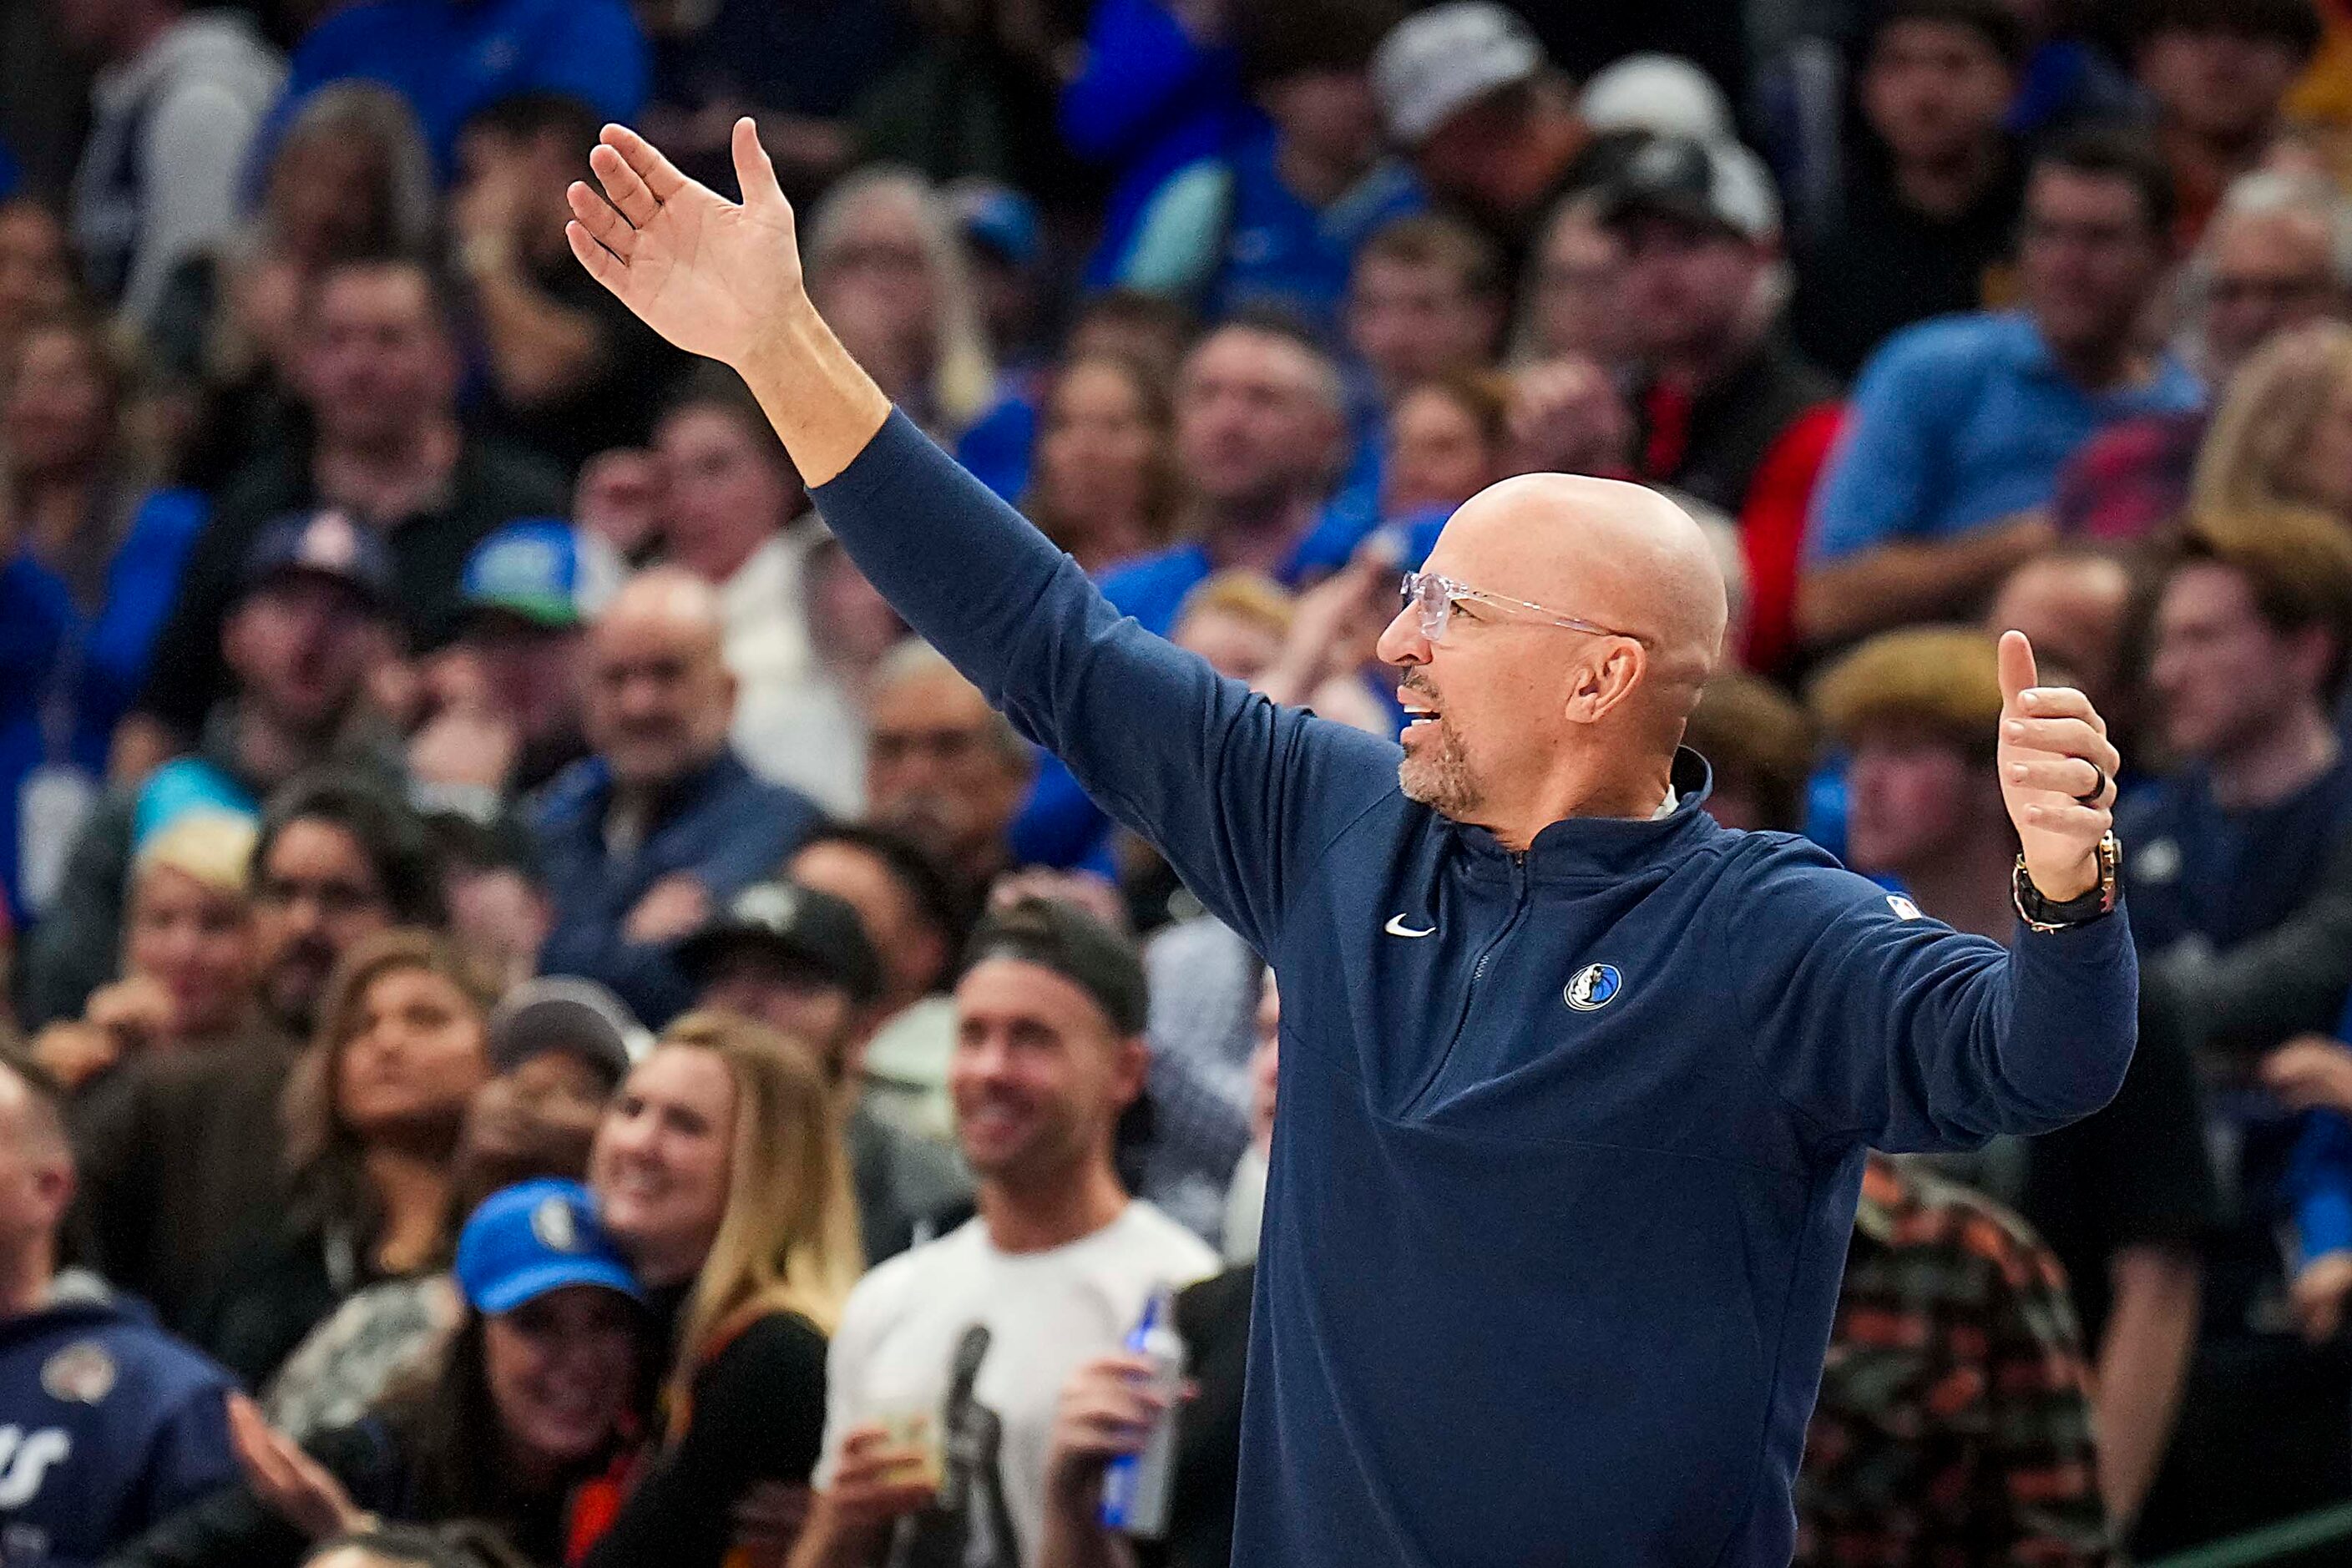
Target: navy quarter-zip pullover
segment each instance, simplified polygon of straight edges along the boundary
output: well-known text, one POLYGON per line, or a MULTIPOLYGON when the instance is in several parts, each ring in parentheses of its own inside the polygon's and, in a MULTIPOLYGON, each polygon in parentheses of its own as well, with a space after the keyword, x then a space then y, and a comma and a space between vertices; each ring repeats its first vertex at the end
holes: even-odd
POLYGON ((1061 754, 1101 805, 1156 843, 1199 896, 1274 964, 1285 991, 1279 1100, 1252 1328, 1234 1554, 1244 1568, 1783 1565, 1794 1539, 1790 1489, 1818 1384, 1866 1150, 1961 1148, 2079 1119, 2114 1095, 2133 1049, 2137 974, 2126 921, 2114 918, 2002 946, 1927 921, 1801 839, 1722 829, 1702 812, 1706 766, 1686 751, 1675 763, 1675 809, 1657 820, 1571 819, 1549 826, 1524 855, 1402 796, 1395 743, 1271 704, 1116 614, 1072 563, 897 413, 816 502, 875 585, 1029 735, 1061 754))

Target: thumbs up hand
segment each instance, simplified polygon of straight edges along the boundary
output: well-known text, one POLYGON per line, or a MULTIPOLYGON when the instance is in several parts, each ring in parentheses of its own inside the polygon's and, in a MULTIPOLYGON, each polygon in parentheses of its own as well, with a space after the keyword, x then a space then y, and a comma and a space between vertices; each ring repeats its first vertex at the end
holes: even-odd
POLYGON ((2012 630, 2003 634, 1999 647, 1999 672, 2004 699, 1996 760, 2006 807, 2020 837, 2028 875, 2044 899, 2063 903, 2091 890, 2098 881, 2097 845, 2110 828, 2119 754, 2107 738, 2105 725, 2084 692, 2069 688, 2039 686, 2034 654, 2025 635, 2012 630))

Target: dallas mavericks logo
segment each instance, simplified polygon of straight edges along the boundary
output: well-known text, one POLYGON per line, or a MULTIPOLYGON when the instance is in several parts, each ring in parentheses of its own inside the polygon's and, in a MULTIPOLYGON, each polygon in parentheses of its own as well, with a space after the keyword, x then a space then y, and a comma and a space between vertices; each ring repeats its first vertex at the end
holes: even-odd
POLYGON ((1573 1009, 1584 1012, 1596 1011, 1609 1004, 1622 990, 1622 976, 1614 965, 1595 963, 1577 973, 1567 984, 1563 994, 1566 1004, 1573 1009))

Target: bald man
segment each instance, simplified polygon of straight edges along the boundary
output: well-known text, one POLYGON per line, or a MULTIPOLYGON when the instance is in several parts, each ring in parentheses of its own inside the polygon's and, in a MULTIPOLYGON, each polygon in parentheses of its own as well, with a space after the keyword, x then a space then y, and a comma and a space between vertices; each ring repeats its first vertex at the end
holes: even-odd
MULTIPOLYGON (((2137 973, 2115 898, 2108 810, 2117 758, 2086 698, 2037 687, 2024 638, 2006 639, 1998 768, 2023 847, 2022 927, 2010 947, 1942 928, 1796 838, 1724 830, 1701 810, 1709 774, 1678 737, 1723 637, 1724 593, 1696 525, 1652 492, 1598 480, 1538 475, 1484 491, 1453 517, 1381 642, 1413 712, 1397 745, 1269 702, 1118 616, 1076 566, 894 413, 806 301, 788 207, 747 120, 735 134, 741 207, 684 178, 634 133, 609 127, 591 163, 605 194, 573 185, 572 245, 585 267, 675 343, 732 363, 759 395, 836 533, 877 587, 1030 736, 1060 753, 1097 800, 1159 846, 1208 906, 1273 963, 1287 1003, 1246 1393, 1234 1561, 1291 1568, 1371 1564, 1786 1564, 1793 1543, 1790 1486, 1820 1374, 1866 1149, 1960 1148, 2078 1119, 2111 1098, 2131 1057, 2137 973)), ((868 1431, 836 1459, 796 1568, 880 1560, 887 1521, 923 1500, 905 1452, 868 1431)), ((1133 1445, 1147 1394, 1093 1432, 1098 1453, 1133 1445)))
POLYGON ((0 1517, 6 1519, 6 1561, 34 1564, 96 1563, 158 1522, 239 1479, 226 1424, 226 1400, 234 1384, 229 1373, 157 1328, 145 1304, 118 1296, 96 1275, 58 1268, 58 1232, 75 1189, 75 1162, 64 1130, 61 1091, 38 1068, 11 1051, 0 1051, 0 1517))
POLYGON ((680 569, 658 568, 637 574, 614 595, 588 632, 582 662, 583 730, 593 753, 551 781, 533 824, 556 922, 539 956, 541 972, 598 979, 621 995, 647 1026, 656 1028, 691 1004, 691 988, 668 950, 742 888, 767 877, 822 818, 800 793, 754 776, 729 744, 737 686, 723 659, 724 623, 719 602, 708 583, 680 569))

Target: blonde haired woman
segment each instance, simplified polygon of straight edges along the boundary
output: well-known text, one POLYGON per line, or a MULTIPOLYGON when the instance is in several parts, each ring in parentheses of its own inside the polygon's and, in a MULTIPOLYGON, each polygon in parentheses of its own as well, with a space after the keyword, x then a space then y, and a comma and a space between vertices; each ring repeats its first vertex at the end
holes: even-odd
POLYGON ((935 437, 950 441, 976 420, 996 396, 995 374, 967 260, 937 193, 919 173, 894 165, 876 165, 850 174, 831 189, 813 212, 804 247, 806 291, 856 359, 891 398, 935 437))
POLYGON ((199 810, 154 833, 134 854, 125 906, 122 978, 94 991, 80 1019, 49 1025, 33 1042, 37 1058, 68 1089, 79 1089, 127 1057, 159 1050, 205 1047, 235 1040, 254 1020, 259 953, 247 879, 257 832, 251 819, 199 810))
POLYGON ((766 1482, 804 1487, 819 1456, 824 1425, 826 1342, 863 1265, 854 1199, 833 1100, 813 1056, 794 1042, 735 1016, 702 1011, 676 1021, 632 1071, 599 1129, 589 1168, 604 1226, 635 1268, 670 1350, 655 1458, 588 1561, 606 1568, 655 1561, 682 1568, 718 1568, 733 1541, 732 1509, 766 1482))
POLYGON ((2200 450, 2191 484, 2189 510, 2198 514, 2245 513, 2298 507, 2316 508, 2352 523, 2352 326, 2326 321, 2284 333, 2258 351, 2234 376, 2200 450))

